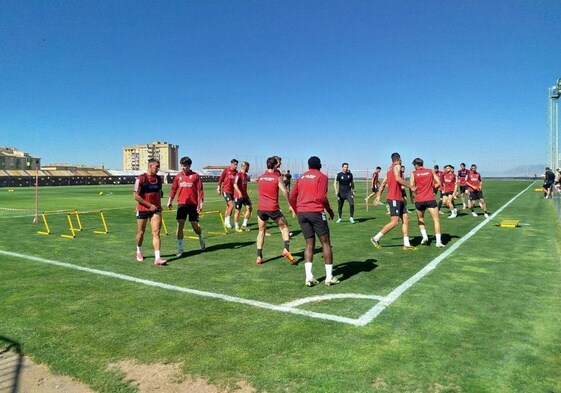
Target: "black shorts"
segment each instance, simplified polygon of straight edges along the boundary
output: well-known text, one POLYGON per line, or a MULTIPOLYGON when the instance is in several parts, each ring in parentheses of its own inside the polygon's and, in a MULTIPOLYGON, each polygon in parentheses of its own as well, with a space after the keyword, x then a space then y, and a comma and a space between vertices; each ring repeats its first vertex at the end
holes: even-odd
POLYGON ((154 214, 161 214, 161 209, 156 212, 148 211, 139 211, 137 210, 136 214, 136 218, 139 219, 151 219, 154 214))
POLYGON ((469 200, 473 200, 472 201, 476 200, 483 199, 483 192, 481 191, 474 191, 469 193, 469 200))
POLYGON ((396 216, 400 217, 405 214, 407 214, 407 212, 405 204, 403 200, 388 200, 387 202, 389 207, 390 215, 391 216, 396 216))
POLYGON ((467 188, 467 186, 463 185, 465 186, 460 185, 460 193, 462 194, 466 192, 467 188))
POLYGON ((224 200, 228 203, 229 201, 233 201, 234 200, 234 196, 233 193, 228 193, 224 192, 223 194, 224 200))
POLYGON ((198 222, 199 220, 199 215, 197 211, 197 206, 192 204, 187 204, 189 205, 179 205, 177 210, 176 217, 177 220, 186 220, 188 216, 188 221, 191 222, 198 222))
POLYGON ((430 201, 418 202, 415 203, 416 210, 420 211, 424 211, 429 208, 437 208, 438 205, 436 201, 434 200, 430 201))
POLYGON ((257 213, 258 217, 263 221, 267 221, 269 219, 275 221, 280 218, 284 218, 283 212, 279 210, 275 211, 262 211, 258 210, 257 213))
POLYGON ((442 195, 442 197, 452 196, 453 194, 453 192, 443 192, 442 195))
POLYGON ((379 189, 379 188, 378 186, 374 186, 373 185, 372 190, 373 193, 377 193, 379 189))
POLYGON ((316 235, 318 236, 329 235, 329 229, 326 218, 325 213, 321 212, 313 212, 309 213, 302 213, 296 214, 302 231, 303 236, 305 239, 314 237, 316 235))
POLYGON ((543 187, 543 188, 547 190, 551 188, 553 184, 552 182, 544 182, 543 187))
POLYGON ((353 191, 350 191, 344 194, 339 194, 338 193, 337 198, 340 204, 346 200, 349 204, 353 205, 354 203, 354 196, 352 192, 353 191))
POLYGON ((251 201, 249 197, 245 197, 243 198, 238 198, 234 200, 234 203, 235 209, 240 210, 244 204, 246 206, 250 206, 252 205, 251 201))

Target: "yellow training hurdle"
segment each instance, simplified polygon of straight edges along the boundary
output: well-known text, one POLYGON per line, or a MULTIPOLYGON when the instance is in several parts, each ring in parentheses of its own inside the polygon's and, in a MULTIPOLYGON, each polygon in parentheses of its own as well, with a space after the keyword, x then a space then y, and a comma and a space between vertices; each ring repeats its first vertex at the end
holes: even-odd
POLYGON ((69 210, 46 211, 41 214, 45 229, 44 231, 37 231, 38 234, 45 235, 49 235, 52 233, 47 218, 49 215, 66 213, 67 217, 68 226, 70 234, 61 233, 61 237, 68 238, 75 238, 77 232, 81 232, 83 228, 81 223, 80 214, 94 214, 99 213, 103 228, 100 230, 92 230, 96 234, 108 234, 108 229, 107 224, 102 210, 84 211, 80 211, 73 209, 69 210))

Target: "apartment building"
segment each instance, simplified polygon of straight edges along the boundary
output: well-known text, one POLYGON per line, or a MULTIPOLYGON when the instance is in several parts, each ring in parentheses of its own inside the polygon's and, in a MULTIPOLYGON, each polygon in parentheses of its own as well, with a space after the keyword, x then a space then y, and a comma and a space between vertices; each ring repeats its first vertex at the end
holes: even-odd
POLYGON ((160 171, 177 171, 179 167, 179 145, 168 144, 167 142, 156 141, 149 144, 139 144, 132 146, 123 148, 123 170, 143 170, 147 168, 148 160, 152 158, 158 159, 160 162, 160 171))
POLYGON ((40 168, 40 158, 34 157, 27 153, 14 148, 4 147, 0 147, 0 170, 23 170, 40 168))

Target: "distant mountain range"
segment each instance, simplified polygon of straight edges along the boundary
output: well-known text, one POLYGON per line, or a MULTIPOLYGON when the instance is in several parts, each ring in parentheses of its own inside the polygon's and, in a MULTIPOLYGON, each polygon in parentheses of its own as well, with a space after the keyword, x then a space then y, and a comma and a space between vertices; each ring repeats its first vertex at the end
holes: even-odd
MULTIPOLYGON (((497 177, 525 177, 532 178, 535 176, 540 177, 544 172, 546 164, 533 164, 531 165, 526 165, 518 166, 509 170, 500 172, 495 172, 487 173, 486 176, 497 177)), ((553 168, 554 170, 557 168, 553 168)))

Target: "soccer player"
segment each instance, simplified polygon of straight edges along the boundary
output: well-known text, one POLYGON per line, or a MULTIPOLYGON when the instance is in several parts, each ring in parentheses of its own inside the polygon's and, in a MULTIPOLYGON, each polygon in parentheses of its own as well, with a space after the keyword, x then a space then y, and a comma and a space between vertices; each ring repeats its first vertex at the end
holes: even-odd
POLYGON ((136 179, 134 186, 133 196, 137 204, 136 214, 137 220, 137 226, 136 241, 137 245, 136 260, 141 263, 144 259, 141 249, 146 228, 147 222, 150 221, 155 259, 154 264, 159 266, 167 264, 165 260, 161 258, 160 249, 161 244, 160 239, 160 232, 162 219, 161 214, 162 180, 157 174, 160 167, 160 162, 153 158, 149 160, 147 171, 136 179))
POLYGON ((414 192, 416 188, 408 184, 403 178, 401 174, 401 158, 398 152, 391 155, 392 163, 382 184, 376 195, 375 204, 379 203, 381 195, 386 187, 388 187, 387 198, 387 202, 390 209, 390 222, 383 227, 376 235, 371 238, 372 244, 377 248, 381 248, 379 241, 382 236, 396 227, 402 219, 403 250, 414 250, 415 248, 410 245, 409 234, 409 218, 403 198, 402 185, 414 192))
POLYGON ((368 204, 368 200, 372 197, 375 196, 379 188, 379 174, 382 168, 378 166, 373 173, 372 178, 372 183, 371 181, 372 187, 371 192, 365 199, 368 204))
POLYGON ((170 191, 167 206, 171 211, 172 203, 176 195, 178 196, 178 208, 176 214, 177 226, 176 235, 178 247, 177 257, 181 257, 184 251, 184 228, 187 216, 194 231, 198 236, 201 251, 206 248, 205 242, 199 222, 199 215, 203 208, 204 196, 203 184, 200 175, 191 170, 192 160, 188 157, 184 157, 180 159, 181 171, 174 179, 170 191))
POLYGON ((238 160, 232 159, 229 167, 224 169, 219 178, 217 188, 217 192, 219 195, 222 194, 225 200, 226 204, 226 208, 224 216, 224 224, 226 228, 231 229, 230 217, 234 208, 234 189, 233 185, 235 177, 237 173, 238 160))
POLYGON ((292 175, 290 171, 291 170, 287 170, 284 175, 283 178, 284 184, 288 192, 290 192, 291 188, 291 185, 292 175))
POLYGON ((466 168, 466 167, 465 163, 461 163, 460 168, 457 173, 457 177, 459 181, 459 185, 460 195, 462 202, 463 206, 463 210, 465 210, 467 206, 466 203, 468 194, 467 189, 466 182, 467 176, 469 172, 466 168))
POLYGON ((483 195, 482 189, 483 183, 482 179, 480 175, 477 171, 477 167, 475 164, 471 164, 470 170, 466 179, 466 184, 468 188, 469 192, 470 208, 473 216, 477 218, 477 214, 474 210, 475 201, 479 201, 479 206, 484 212, 484 217, 488 220, 489 216, 486 209, 486 204, 483 195))
POLYGON ((443 186, 443 192, 442 196, 443 200, 443 204, 447 206, 450 210, 451 214, 448 218, 453 218, 457 217, 457 210, 454 205, 454 200, 457 195, 457 189, 456 176, 453 169, 454 169, 449 163, 445 168, 444 174, 442 178, 444 183, 443 186))
MULTIPOLYGON (((290 240, 290 234, 287 220, 280 209, 279 200, 279 189, 288 203, 288 193, 285 187, 278 169, 278 160, 274 157, 269 157, 266 162, 267 168, 266 172, 257 178, 258 194, 258 206, 257 211, 259 231, 257 237, 257 255, 256 264, 263 264, 263 248, 265 240, 268 219, 273 220, 280 230, 284 244, 284 247, 281 255, 287 259, 294 266, 297 262, 293 257, 289 250, 290 240)), ((291 214, 295 215, 293 208, 289 206, 291 214)))
POLYGON ((415 200, 416 214, 418 219, 418 223, 422 236, 421 245, 428 245, 429 241, 425 223, 425 211, 428 210, 434 223, 434 227, 436 240, 436 247, 444 247, 441 237, 441 229, 437 204, 434 193, 434 189, 440 187, 440 180, 436 173, 432 170, 423 167, 424 163, 421 158, 416 158, 413 162, 414 170, 411 175, 410 182, 411 186, 415 188, 415 200))
POLYGON ((544 198, 547 199, 552 197, 551 192, 551 190, 555 181, 555 175, 553 171, 548 167, 546 167, 545 170, 543 177, 544 177, 543 189, 544 193, 544 198))
POLYGON ((434 165, 433 170, 438 177, 440 181, 441 186, 435 189, 435 194, 440 194, 438 200, 438 206, 439 214, 443 214, 445 213, 441 212, 441 208, 443 203, 443 186, 444 182, 443 175, 444 177, 444 172, 439 169, 439 165, 434 165))
POLYGON ((334 213, 330 206, 327 195, 328 191, 328 179, 326 175, 320 172, 321 166, 321 161, 317 156, 311 156, 308 161, 308 171, 302 174, 296 182, 290 196, 290 205, 296 213, 306 244, 304 255, 305 265, 305 285, 311 287, 319 283, 312 274, 313 256, 315 246, 316 236, 318 237, 322 245, 322 252, 326 271, 325 285, 329 286, 338 284, 339 280, 333 277, 333 260, 329 229, 326 218, 325 211, 329 214, 329 218, 333 219, 334 213))
POLYGON ((336 223, 340 223, 342 220, 342 210, 345 200, 349 202, 350 214, 349 222, 354 225, 354 197, 355 195, 353 174, 350 172, 348 163, 342 163, 342 171, 338 173, 335 179, 334 184, 335 194, 337 198, 338 204, 338 218, 336 223))
POLYGON ((243 160, 241 166, 241 171, 237 173, 234 182, 234 205, 235 209, 234 216, 235 231, 238 232, 249 231, 248 225, 248 221, 252 213, 252 204, 247 191, 248 175, 250 164, 243 160), (242 206, 246 205, 246 208, 242 225, 240 230, 238 221, 242 206))

